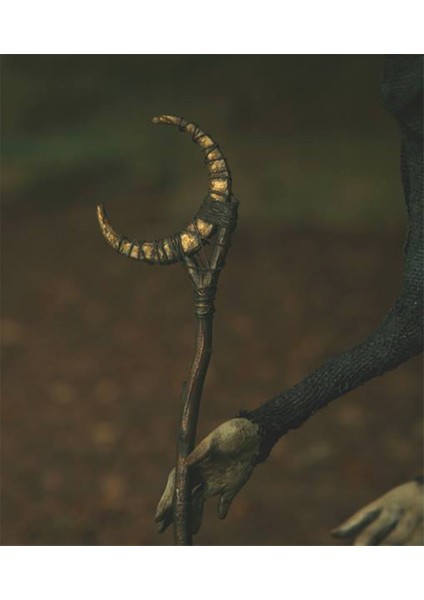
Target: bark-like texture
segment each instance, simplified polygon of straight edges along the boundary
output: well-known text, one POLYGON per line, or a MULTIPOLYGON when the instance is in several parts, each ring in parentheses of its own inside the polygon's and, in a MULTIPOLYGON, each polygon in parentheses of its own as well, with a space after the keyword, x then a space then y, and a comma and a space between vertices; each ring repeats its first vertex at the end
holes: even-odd
POLYGON ((287 391, 276 396, 255 410, 241 414, 259 426, 262 441, 257 463, 265 460, 278 439, 291 429, 299 427, 312 415, 335 399, 395 367, 422 351, 423 341, 423 56, 390 56, 386 62, 382 82, 382 94, 386 107, 398 121, 402 138, 401 161, 401 177, 408 214, 408 229, 404 252, 404 266, 402 290, 393 307, 377 329, 360 344, 330 360, 287 391))

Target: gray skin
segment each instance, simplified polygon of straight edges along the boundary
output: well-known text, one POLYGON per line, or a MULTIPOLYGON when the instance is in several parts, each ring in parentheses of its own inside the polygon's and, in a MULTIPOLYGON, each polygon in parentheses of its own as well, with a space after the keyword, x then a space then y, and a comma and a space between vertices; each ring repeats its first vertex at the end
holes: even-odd
MULTIPOLYGON (((257 425, 244 418, 234 418, 222 424, 205 437, 189 456, 188 461, 194 482, 192 497, 192 532, 197 533, 201 524, 204 503, 207 499, 218 496, 218 514, 221 519, 225 518, 234 498, 253 473, 260 444, 260 438, 257 425)), ((331 532, 333 536, 339 538, 352 538, 355 545, 423 545, 423 485, 415 481, 411 481, 395 488, 360 510, 331 532)), ((172 522, 172 505, 175 486, 175 468, 170 473, 164 492, 158 505, 155 518, 160 532, 164 531, 172 522)))
MULTIPOLYGON (((218 507, 218 514, 221 519, 225 519, 233 499, 250 477, 254 469, 256 456, 259 450, 260 438, 258 434, 258 426, 244 418, 234 418, 222 424, 205 437, 188 457, 187 461, 194 484, 192 495, 192 533, 198 533, 201 523, 204 502, 211 497, 219 496, 218 507)), ((170 473, 163 495, 158 505, 155 518, 160 532, 164 531, 172 522, 172 507, 175 484, 175 468, 170 473)))
POLYGON ((394 488, 373 502, 364 507, 331 532, 334 537, 343 538, 354 538, 354 545, 424 545, 423 535, 423 518, 424 514, 423 495, 423 485, 415 481, 411 481, 394 488))

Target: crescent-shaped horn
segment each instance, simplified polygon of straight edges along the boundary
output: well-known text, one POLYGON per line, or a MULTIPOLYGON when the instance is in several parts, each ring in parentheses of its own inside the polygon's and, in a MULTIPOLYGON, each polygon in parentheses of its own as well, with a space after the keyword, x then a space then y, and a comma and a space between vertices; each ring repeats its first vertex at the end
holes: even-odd
MULTIPOLYGON (((192 254, 201 247, 202 239, 208 239, 213 233, 216 227, 206 220, 196 217, 181 233, 155 241, 131 241, 124 236, 117 233, 109 223, 103 205, 97 205, 97 216, 101 231, 109 244, 120 253, 131 258, 145 261, 151 264, 171 264, 182 260, 184 255, 192 254)), ((209 177, 208 196, 210 200, 218 202, 229 202, 231 197, 231 177, 229 167, 218 145, 211 136, 200 129, 195 123, 187 121, 181 117, 162 115, 152 118, 154 124, 167 124, 178 126, 181 131, 191 134, 193 140, 202 150, 208 170, 209 177)))

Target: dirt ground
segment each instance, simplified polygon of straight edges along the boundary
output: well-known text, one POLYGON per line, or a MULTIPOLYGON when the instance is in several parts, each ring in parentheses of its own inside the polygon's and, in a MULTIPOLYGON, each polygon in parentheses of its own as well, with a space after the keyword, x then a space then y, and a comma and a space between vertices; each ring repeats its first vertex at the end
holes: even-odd
MULTIPOLYGON (((156 534, 153 513, 174 458, 181 385, 190 364, 194 334, 190 286, 182 267, 152 268, 120 257, 106 245, 97 230, 93 202, 34 212, 9 212, 3 222, 2 393, 2 544, 16 545, 171 545, 173 533, 156 534)), ((359 341, 380 322, 394 300, 400 285, 402 230, 385 233, 304 227, 298 229, 240 223, 219 285, 213 355, 206 383, 200 419, 200 436, 244 408, 253 408, 296 382, 326 359, 359 341)), ((394 486, 422 473, 422 363, 419 357, 335 402, 279 442, 268 461, 258 468, 233 505, 225 522, 217 520, 215 503, 209 502, 197 545, 317 545, 344 544, 331 538, 328 532, 352 512, 394 486)), ((142 228, 169 226, 158 214, 143 224, 139 205, 132 199, 125 207, 135 235, 143 235, 142 228)))

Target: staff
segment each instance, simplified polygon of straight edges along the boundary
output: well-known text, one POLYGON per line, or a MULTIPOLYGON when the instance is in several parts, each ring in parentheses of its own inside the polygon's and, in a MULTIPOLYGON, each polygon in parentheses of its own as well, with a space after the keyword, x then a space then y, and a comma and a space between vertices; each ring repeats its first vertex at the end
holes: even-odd
POLYGON ((196 327, 195 351, 188 379, 183 385, 183 405, 177 446, 176 479, 173 509, 175 544, 180 545, 192 545, 191 518, 191 485, 189 468, 186 459, 194 447, 201 396, 212 350, 212 333, 214 302, 219 274, 224 265, 232 233, 236 227, 238 202, 231 193, 231 175, 227 162, 220 149, 211 136, 200 129, 195 123, 187 121, 181 117, 162 115, 153 118, 153 123, 175 125, 182 131, 190 134, 193 141, 202 149, 209 176, 208 193, 193 219, 182 232, 159 240, 145 241, 130 240, 116 232, 109 223, 102 205, 97 205, 97 216, 101 231, 108 242, 119 253, 131 258, 153 264, 163 265, 181 262, 185 265, 194 288, 196 327))

